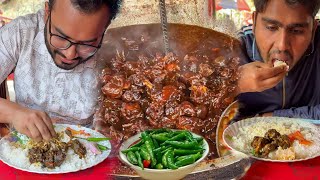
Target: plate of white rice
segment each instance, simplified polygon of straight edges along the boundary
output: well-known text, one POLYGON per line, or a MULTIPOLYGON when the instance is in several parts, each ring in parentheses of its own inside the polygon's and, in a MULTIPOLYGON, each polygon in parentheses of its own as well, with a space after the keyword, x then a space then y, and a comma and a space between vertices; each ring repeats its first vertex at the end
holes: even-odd
MULTIPOLYGON (((101 145, 107 147, 107 150, 101 151, 101 154, 96 154, 91 151, 88 147, 86 147, 87 153, 85 157, 81 159, 79 157, 70 147, 67 152, 66 158, 60 166, 52 169, 44 167, 39 163, 35 163, 31 164, 28 158, 28 151, 30 147, 28 147, 28 143, 30 140, 27 136, 17 133, 20 139, 19 142, 24 142, 22 143, 27 145, 18 146, 10 141, 5 137, 0 140, 0 160, 6 164, 14 168, 24 171, 43 174, 58 174, 65 173, 74 172, 86 169, 94 166, 104 161, 109 155, 111 151, 111 144, 109 141, 105 141, 97 142, 101 145)), ((72 130, 84 132, 76 136, 79 137, 86 138, 90 137, 101 138, 105 138, 105 136, 98 132, 88 128, 82 127, 77 125, 59 124, 54 124, 56 133, 64 133, 61 141, 68 142, 70 139, 64 131, 68 128, 71 128, 72 130)), ((82 144, 87 143, 82 139, 78 139, 82 144)))
POLYGON ((307 121, 302 119, 298 119, 281 117, 254 117, 256 118, 245 119, 232 124, 226 128, 223 134, 223 139, 227 146, 232 149, 245 154, 253 158, 266 161, 279 162, 290 162, 301 161, 311 159, 316 157, 320 155, 320 127, 307 121), (312 142, 310 145, 300 144, 299 140, 293 140, 290 148, 286 149, 282 149, 281 147, 269 153, 268 156, 263 158, 255 156, 252 152, 254 150, 251 144, 255 136, 264 137, 265 133, 270 129, 274 129, 282 135, 288 135, 297 132, 301 133, 305 140, 312 142))

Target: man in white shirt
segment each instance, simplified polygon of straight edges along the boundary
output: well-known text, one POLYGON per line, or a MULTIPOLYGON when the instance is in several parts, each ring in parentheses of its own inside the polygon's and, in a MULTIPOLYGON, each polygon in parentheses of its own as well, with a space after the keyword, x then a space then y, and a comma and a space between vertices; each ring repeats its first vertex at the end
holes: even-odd
POLYGON ((105 31, 118 12, 121 0, 49 0, 45 5, 45 11, 41 10, 37 13, 18 18, 0 29, 0 82, 4 81, 10 73, 14 70, 15 78, 15 90, 17 104, 4 99, 0 99, 0 123, 11 123, 16 130, 38 141, 43 139, 47 140, 56 135, 52 123, 52 119, 59 119, 58 122, 65 123, 85 125, 92 123, 92 116, 95 110, 100 87, 98 78, 101 67, 102 69, 103 60, 98 60, 94 56, 100 47, 102 43, 105 31))

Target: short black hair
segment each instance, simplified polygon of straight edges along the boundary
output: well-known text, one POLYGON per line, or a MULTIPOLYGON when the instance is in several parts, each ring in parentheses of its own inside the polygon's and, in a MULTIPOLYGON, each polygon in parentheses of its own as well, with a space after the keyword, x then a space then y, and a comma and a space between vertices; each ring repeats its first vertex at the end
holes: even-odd
MULTIPOLYGON (((308 10, 309 14, 313 17, 315 17, 319 10, 320 4, 320 0, 285 0, 285 2, 289 5, 293 5, 298 4, 303 6, 308 10)), ((267 6, 267 4, 271 1, 269 0, 254 0, 254 4, 256 9, 256 12, 259 13, 264 12, 267 6)))
MULTIPOLYGON (((122 0, 70 0, 73 6, 80 11, 84 13, 89 14, 93 13, 98 10, 104 5, 106 5, 109 9, 111 14, 110 19, 111 20, 113 20, 115 18, 119 11, 122 0)), ((54 5, 55 1, 55 0, 49 0, 49 7, 51 11, 54 5)))

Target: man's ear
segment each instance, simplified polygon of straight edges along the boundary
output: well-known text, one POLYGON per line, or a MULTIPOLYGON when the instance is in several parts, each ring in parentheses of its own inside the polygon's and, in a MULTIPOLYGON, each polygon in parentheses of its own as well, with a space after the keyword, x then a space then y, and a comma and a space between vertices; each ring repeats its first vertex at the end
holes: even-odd
POLYGON ((315 19, 313 25, 313 31, 312 42, 314 40, 315 34, 318 27, 318 20, 315 19))
POLYGON ((49 16, 50 10, 49 3, 47 2, 45 2, 45 9, 44 22, 46 22, 49 16))
POLYGON ((257 17, 257 13, 255 10, 252 14, 253 26, 252 30, 253 28, 253 35, 255 33, 256 21, 257 17))

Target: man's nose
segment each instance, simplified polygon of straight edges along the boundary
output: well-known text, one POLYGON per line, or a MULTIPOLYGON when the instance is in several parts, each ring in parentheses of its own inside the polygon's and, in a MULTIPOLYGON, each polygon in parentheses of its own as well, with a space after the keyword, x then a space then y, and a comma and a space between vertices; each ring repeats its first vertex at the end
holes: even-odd
POLYGON ((67 49, 65 50, 64 55, 65 55, 67 59, 72 60, 70 59, 74 59, 78 57, 77 48, 77 46, 76 45, 72 45, 67 49))
POLYGON ((289 49, 290 43, 290 38, 288 34, 285 30, 284 30, 280 32, 276 42, 277 49, 281 51, 285 51, 289 49))

